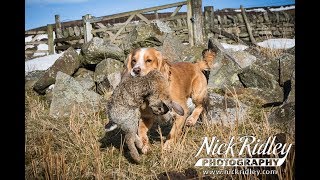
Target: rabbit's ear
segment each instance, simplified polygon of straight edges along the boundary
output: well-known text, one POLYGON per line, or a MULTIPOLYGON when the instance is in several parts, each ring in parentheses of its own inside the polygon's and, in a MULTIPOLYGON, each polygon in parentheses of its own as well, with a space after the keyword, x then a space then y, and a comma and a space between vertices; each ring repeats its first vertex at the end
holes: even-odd
POLYGON ((178 115, 183 116, 184 114, 184 109, 177 103, 172 101, 172 103, 171 101, 172 107, 178 115))
POLYGON ((171 112, 173 108, 174 110, 178 115, 183 116, 184 114, 184 110, 178 103, 171 101, 163 101, 164 104, 166 108, 167 106, 168 108, 171 112))

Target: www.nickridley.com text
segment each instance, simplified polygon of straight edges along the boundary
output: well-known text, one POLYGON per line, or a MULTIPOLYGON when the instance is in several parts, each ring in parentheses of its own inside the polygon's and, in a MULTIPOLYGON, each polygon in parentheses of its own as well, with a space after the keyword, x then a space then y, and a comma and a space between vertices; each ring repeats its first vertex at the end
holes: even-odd
POLYGON ((214 170, 203 170, 203 174, 206 175, 217 175, 222 174, 237 175, 241 175, 239 174, 246 175, 254 175, 259 176, 261 174, 269 175, 270 174, 277 174, 277 171, 275 170, 262 170, 256 169, 258 170, 247 168, 249 169, 232 169, 214 170))

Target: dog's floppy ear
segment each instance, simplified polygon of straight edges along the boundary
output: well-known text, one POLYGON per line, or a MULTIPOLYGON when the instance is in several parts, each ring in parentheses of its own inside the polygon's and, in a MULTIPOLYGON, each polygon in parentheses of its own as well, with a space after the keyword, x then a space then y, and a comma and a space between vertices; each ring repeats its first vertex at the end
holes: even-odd
POLYGON ((130 77, 130 70, 132 69, 131 64, 131 59, 132 53, 130 53, 125 61, 125 65, 124 68, 121 73, 121 81, 122 81, 128 77, 129 75, 130 77))
POLYGON ((131 64, 133 64, 131 62, 133 54, 134 54, 134 51, 131 51, 128 55, 126 60, 127 70, 128 71, 130 71, 132 68, 131 64))
POLYGON ((167 60, 161 53, 162 52, 156 51, 156 53, 155 54, 158 61, 158 65, 157 69, 161 72, 166 79, 169 79, 170 67, 170 65, 167 60))
POLYGON ((156 50, 155 53, 156 59, 157 57, 158 67, 159 72, 160 70, 164 64, 164 62, 165 60, 160 51, 156 50))

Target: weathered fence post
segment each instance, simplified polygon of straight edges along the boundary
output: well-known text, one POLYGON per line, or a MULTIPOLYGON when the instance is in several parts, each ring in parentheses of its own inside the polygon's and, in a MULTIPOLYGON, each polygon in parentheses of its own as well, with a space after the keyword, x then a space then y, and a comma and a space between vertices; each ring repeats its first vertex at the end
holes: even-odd
POLYGON ((194 43, 195 45, 199 45, 203 44, 203 23, 202 6, 202 0, 192 0, 191 3, 193 19, 193 25, 194 39, 194 43))
POLYGON ((54 46, 53 31, 53 25, 49 24, 47 26, 48 44, 48 48, 49 54, 54 54, 54 46))
POLYGON ((62 28, 61 24, 60 17, 59 15, 55 15, 55 28, 56 38, 63 38, 62 28))
POLYGON ((157 10, 154 11, 155 17, 155 19, 159 19, 158 12, 157 10))
POLYGON ((208 38, 208 35, 211 31, 214 26, 213 27, 214 23, 214 10, 213 6, 205 6, 204 9, 204 21, 205 33, 205 37, 208 38))
POLYGON ((244 9, 242 5, 240 5, 240 7, 244 21, 245 24, 249 35, 250 41, 254 44, 256 44, 256 42, 252 34, 252 30, 248 20, 244 9))
POLYGON ((192 46, 194 46, 194 41, 193 34, 194 36, 193 29, 192 14, 191 0, 187 0, 187 22, 188 30, 189 40, 189 44, 192 46))
POLYGON ((82 17, 83 21, 84 33, 84 43, 86 43, 90 41, 93 37, 92 32, 91 34, 92 27, 91 23, 86 20, 88 20, 92 17, 91 16, 90 14, 86 14, 86 15, 82 17))

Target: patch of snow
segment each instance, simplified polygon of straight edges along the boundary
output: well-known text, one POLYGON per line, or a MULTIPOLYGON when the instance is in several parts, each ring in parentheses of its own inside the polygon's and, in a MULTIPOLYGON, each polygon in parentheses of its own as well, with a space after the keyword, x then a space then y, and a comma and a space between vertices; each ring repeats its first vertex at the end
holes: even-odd
POLYGON ((55 84, 53 84, 49 86, 48 89, 51 90, 54 88, 55 84))
POLYGON ((47 53, 43 52, 35 52, 33 55, 33 57, 42 56, 47 55, 47 53))
MULTIPOLYGON (((283 6, 276 8, 271 8, 268 10, 273 11, 282 11, 286 10, 295 9, 295 5, 291 6, 283 7, 283 6)), ((262 8, 256 8, 254 9, 245 9, 246 12, 252 12, 250 11, 257 12, 266 12, 266 10, 262 8)), ((241 9, 236 9, 233 11, 237 12, 241 12, 241 9)))
MULTIPOLYGON (((267 11, 262 8, 257 8, 255 9, 245 9, 246 12, 265 12, 267 11)), ((236 9, 233 11, 237 12, 241 12, 241 9, 236 9)))
POLYGON ((46 44, 40 44, 37 46, 37 50, 48 50, 48 45, 46 44))
POLYGON ((32 36, 25 37, 25 42, 30 42, 32 40, 33 36, 31 35, 32 36))
POLYGON ((140 21, 136 20, 138 21, 133 21, 130 23, 137 25, 138 25, 140 21))
POLYGON ((39 41, 43 39, 48 39, 48 35, 46 34, 41 34, 40 36, 39 34, 36 38, 36 41, 39 41))
POLYGON ((25 73, 27 74, 29 72, 37 70, 46 70, 54 64, 54 62, 64 53, 59 53, 61 54, 55 54, 46 56, 33 59, 29 60, 25 62, 25 73))
POLYGON ((278 8, 271 8, 268 10, 273 11, 281 11, 286 10, 295 9, 295 5, 291 6, 284 7, 282 6, 278 8))
POLYGON ((25 50, 29 48, 33 48, 35 46, 33 45, 26 45, 25 48, 25 50))
POLYGON ((76 51, 78 54, 79 55, 81 51, 81 49, 76 49, 76 51))
POLYGON ((257 43, 257 45, 258 45, 265 48, 280 49, 287 49, 291 48, 295 46, 295 39, 290 39, 280 38, 278 39, 269 39, 262 42, 257 43))
POLYGON ((242 45, 236 45, 224 43, 221 43, 224 48, 226 49, 230 49, 234 51, 242 51, 246 49, 247 47, 248 49, 248 46, 242 45))
POLYGON ((251 11, 256 12, 265 12, 266 10, 262 8, 259 8, 255 9, 249 9, 245 11, 248 12, 253 12, 251 11))

